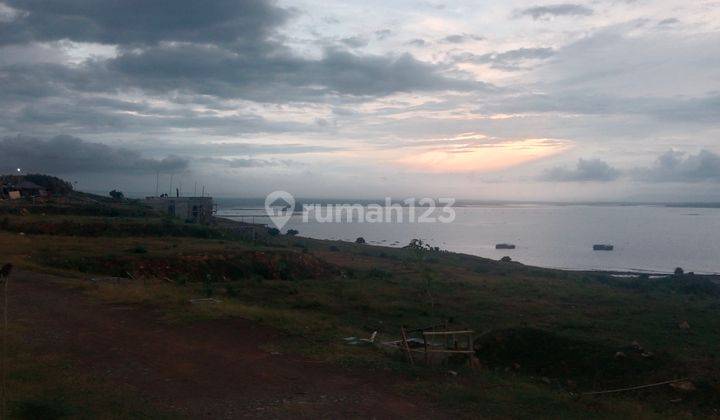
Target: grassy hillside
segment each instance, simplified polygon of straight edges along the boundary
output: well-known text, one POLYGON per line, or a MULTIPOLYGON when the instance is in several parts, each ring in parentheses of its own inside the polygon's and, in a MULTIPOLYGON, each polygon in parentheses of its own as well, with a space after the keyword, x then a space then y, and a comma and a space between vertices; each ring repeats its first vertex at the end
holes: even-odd
POLYGON ((405 377, 401 392, 422 396, 442 406, 468 416, 664 417, 681 414, 720 415, 720 371, 716 357, 720 342, 720 287, 711 279, 699 276, 670 277, 663 279, 618 279, 602 273, 564 272, 422 248, 392 248, 261 234, 252 241, 224 226, 198 226, 163 217, 131 201, 120 202, 76 195, 71 199, 54 199, 44 203, 0 202, 0 255, 23 268, 62 274, 76 279, 67 284, 81 288, 89 295, 108 302, 137 303, 161 309, 169 323, 189 323, 203 318, 245 317, 284 331, 283 351, 296 352, 343 365, 405 377), (385 347, 348 345, 344 336, 367 337, 376 330, 380 341, 397 339, 402 325, 414 328, 448 322, 477 331, 475 346, 482 368, 470 371, 462 361, 449 359, 431 366, 409 365, 400 352, 385 347), (636 391, 597 395, 583 393, 661 382, 679 378, 690 378, 692 391, 666 385, 636 391), (217 298, 216 304, 188 305, 189 298, 217 298))

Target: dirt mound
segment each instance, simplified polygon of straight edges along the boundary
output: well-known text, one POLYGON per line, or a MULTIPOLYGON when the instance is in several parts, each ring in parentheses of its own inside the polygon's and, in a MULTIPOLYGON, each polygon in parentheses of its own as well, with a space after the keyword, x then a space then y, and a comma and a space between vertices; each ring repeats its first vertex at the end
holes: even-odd
POLYGON ((616 348, 603 344, 558 335, 548 331, 530 328, 519 328, 492 331, 476 339, 475 344, 476 353, 481 362, 491 367, 508 368, 550 378, 569 379, 579 383, 594 384, 623 382, 624 378, 646 376, 668 364, 667 356, 654 354, 635 343, 621 348, 616 348))

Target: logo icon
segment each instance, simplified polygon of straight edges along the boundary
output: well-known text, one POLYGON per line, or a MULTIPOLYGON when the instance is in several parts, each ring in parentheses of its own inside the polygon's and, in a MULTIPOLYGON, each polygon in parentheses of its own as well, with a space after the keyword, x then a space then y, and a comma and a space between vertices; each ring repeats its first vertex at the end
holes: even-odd
POLYGON ((265 210, 270 219, 276 227, 280 230, 284 227, 293 215, 295 208, 295 201, 293 196, 289 192, 283 191, 274 191, 267 195, 265 202, 265 210))

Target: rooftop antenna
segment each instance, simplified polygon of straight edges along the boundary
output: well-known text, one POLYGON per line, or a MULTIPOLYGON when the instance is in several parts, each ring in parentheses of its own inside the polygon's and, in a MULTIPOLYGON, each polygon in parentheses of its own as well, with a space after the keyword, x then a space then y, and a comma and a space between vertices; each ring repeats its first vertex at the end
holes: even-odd
POLYGON ((156 171, 156 187, 155 196, 157 197, 159 194, 159 171, 156 171))

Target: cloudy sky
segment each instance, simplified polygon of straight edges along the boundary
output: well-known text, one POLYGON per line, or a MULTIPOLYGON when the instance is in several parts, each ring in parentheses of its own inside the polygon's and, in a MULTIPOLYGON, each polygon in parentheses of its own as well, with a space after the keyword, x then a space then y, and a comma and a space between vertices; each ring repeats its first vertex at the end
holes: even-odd
POLYGON ((461 198, 531 200, 720 200, 720 0, 470 1, 367 0, 362 2, 231 0, 204 1, 186 0, 0 0, 0 171, 50 172, 75 181, 80 189, 103 191, 118 188, 135 194, 154 193, 156 173, 160 173, 160 189, 168 189, 170 178, 190 194, 196 182, 218 196, 258 197, 280 188, 302 197, 447 196, 461 198))

